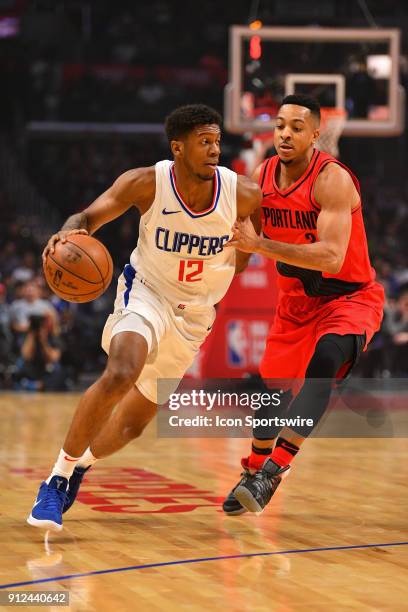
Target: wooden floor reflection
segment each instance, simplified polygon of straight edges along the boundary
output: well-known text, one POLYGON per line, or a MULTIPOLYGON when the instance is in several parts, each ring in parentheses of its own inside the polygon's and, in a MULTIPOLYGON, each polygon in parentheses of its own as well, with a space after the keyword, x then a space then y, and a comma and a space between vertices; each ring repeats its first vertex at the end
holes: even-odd
POLYGON ((66 516, 63 533, 46 535, 25 523, 41 479, 47 476, 59 448, 78 397, 71 395, 30 395, 4 394, 0 396, 0 413, 2 437, 1 462, 1 586, 10 585, 10 590, 70 590, 70 610, 230 610, 234 611, 351 610, 393 610, 405 608, 408 600, 407 487, 408 444, 405 439, 312 439, 302 448, 291 473, 262 516, 226 517, 220 509, 220 502, 239 476, 239 458, 248 451, 248 439, 157 439, 154 423, 142 438, 108 460, 98 463, 85 480, 78 501, 66 516))

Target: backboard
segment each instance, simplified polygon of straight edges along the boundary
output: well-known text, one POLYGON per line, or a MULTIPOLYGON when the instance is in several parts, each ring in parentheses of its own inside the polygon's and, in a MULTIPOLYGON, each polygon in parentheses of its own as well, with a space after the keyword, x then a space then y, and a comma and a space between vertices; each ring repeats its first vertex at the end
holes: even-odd
POLYGON ((284 95, 290 92, 308 93, 318 98, 322 106, 343 108, 348 112, 343 134, 350 136, 393 136, 401 134, 404 128, 405 104, 404 92, 399 82, 400 31, 396 29, 321 28, 311 27, 265 27, 255 30, 245 26, 231 26, 230 33, 229 81, 225 91, 225 125, 228 130, 234 133, 267 131, 274 128, 274 115, 284 95), (252 51, 253 36, 258 37, 256 59, 252 51))

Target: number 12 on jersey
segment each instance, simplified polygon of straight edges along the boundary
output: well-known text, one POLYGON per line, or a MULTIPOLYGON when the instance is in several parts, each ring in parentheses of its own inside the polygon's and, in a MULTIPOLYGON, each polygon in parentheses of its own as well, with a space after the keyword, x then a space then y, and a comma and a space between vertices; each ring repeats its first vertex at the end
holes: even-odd
POLYGON ((196 282, 202 280, 201 273, 202 275, 204 262, 203 260, 181 260, 179 267, 178 280, 184 282, 196 282))

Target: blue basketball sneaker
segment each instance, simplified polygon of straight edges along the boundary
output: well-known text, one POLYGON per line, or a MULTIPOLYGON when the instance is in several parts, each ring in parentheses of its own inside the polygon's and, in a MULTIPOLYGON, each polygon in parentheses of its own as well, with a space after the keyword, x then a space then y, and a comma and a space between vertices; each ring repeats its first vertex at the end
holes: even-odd
POLYGON ((30 515, 27 520, 30 525, 49 530, 57 531, 61 531, 63 527, 62 522, 62 513, 68 485, 68 479, 57 475, 52 477, 48 485, 45 481, 41 483, 38 495, 33 507, 30 515))
POLYGON ((64 513, 70 509, 76 498, 85 473, 89 470, 91 466, 85 467, 76 466, 69 480, 68 487, 62 513, 64 513))

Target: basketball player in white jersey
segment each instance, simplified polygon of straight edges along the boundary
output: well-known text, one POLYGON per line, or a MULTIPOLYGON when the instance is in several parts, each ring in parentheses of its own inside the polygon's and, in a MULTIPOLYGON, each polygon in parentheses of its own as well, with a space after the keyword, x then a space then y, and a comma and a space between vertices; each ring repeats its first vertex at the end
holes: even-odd
POLYGON ((130 170, 119 177, 112 186, 83 211, 70 217, 59 232, 51 237, 42 256, 52 253, 58 240, 64 241, 72 233, 93 234, 103 225, 118 217, 134 205, 141 213, 139 241, 119 279, 114 312, 108 319, 103 332, 102 345, 109 356, 105 371, 81 398, 63 446, 49 477, 42 484, 28 521, 31 525, 57 531, 62 530, 62 515, 74 502, 85 471, 98 459, 109 456, 140 435, 155 414, 158 403, 164 403, 176 388, 212 327, 215 316, 214 305, 223 298, 236 272, 244 268, 250 255, 223 248, 232 236, 231 228, 237 217, 257 217, 262 199, 261 189, 248 179, 217 165, 220 153, 221 117, 217 112, 203 105, 191 105, 176 109, 166 120, 166 131, 175 162, 162 161, 151 167, 130 170), (173 379, 159 398, 157 379, 173 379))

